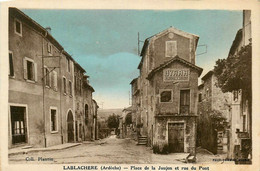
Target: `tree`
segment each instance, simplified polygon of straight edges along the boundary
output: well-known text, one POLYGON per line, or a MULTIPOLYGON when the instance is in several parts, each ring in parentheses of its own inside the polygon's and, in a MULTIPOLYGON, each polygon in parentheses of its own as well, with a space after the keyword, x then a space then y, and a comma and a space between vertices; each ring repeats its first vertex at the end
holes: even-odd
POLYGON ((233 92, 231 91, 242 89, 244 94, 245 96, 246 94, 247 99, 251 99, 252 83, 252 48, 251 44, 248 45, 241 48, 241 49, 236 55, 230 56, 226 59, 220 59, 216 61, 216 64, 214 68, 214 73, 216 76, 218 81, 216 86, 220 87, 223 92, 233 92))
POLYGON ((117 129, 119 125, 119 116, 114 114, 114 113, 108 117, 108 127, 111 128, 116 128, 117 129))

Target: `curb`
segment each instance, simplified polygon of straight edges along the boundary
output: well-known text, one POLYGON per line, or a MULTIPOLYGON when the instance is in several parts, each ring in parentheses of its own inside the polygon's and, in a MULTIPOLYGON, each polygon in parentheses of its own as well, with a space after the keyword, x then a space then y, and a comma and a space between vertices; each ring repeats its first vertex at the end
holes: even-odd
POLYGON ((47 149, 34 149, 26 151, 14 152, 8 153, 8 156, 11 156, 21 154, 26 154, 34 152, 38 152, 43 151, 41 152, 46 151, 56 151, 70 148, 78 146, 82 144, 83 143, 79 143, 77 144, 73 144, 73 145, 61 148, 54 149, 56 148, 51 149, 45 148, 47 149))

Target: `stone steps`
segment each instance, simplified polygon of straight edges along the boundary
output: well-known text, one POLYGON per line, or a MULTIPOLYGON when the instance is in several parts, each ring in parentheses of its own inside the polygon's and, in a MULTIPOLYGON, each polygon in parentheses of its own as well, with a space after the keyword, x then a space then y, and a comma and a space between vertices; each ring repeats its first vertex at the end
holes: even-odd
POLYGON ((147 145, 147 136, 139 136, 138 139, 138 144, 136 145, 147 145))

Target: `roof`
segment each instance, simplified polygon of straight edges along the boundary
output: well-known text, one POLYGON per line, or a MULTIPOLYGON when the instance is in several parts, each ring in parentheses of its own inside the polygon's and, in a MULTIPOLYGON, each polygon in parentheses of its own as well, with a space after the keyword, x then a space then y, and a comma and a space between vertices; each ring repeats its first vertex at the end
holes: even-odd
POLYGON ((95 92, 94 88, 88 83, 86 81, 85 86, 85 87, 89 89, 93 92, 95 92))
POLYGON ((134 107, 133 106, 129 106, 129 107, 123 109, 122 111, 133 111, 134 109, 134 107))
POLYGON ((142 58, 138 66, 138 69, 141 69, 143 61, 143 56, 145 55, 150 42, 151 38, 155 37, 159 37, 163 35, 168 33, 169 32, 174 32, 176 34, 183 36, 183 37, 194 38, 196 39, 196 43, 195 47, 197 47, 197 45, 199 37, 198 35, 193 34, 186 32, 183 31, 173 27, 169 27, 169 28, 158 33, 146 39, 143 46, 141 51, 140 56, 142 56, 142 58))
POLYGON ((236 36, 233 42, 229 52, 228 56, 233 55, 234 55, 234 54, 236 51, 239 45, 242 40, 242 35, 243 37, 242 33, 242 29, 239 29, 236 34, 236 36))
POLYGON ((93 101, 97 106, 98 109, 99 107, 97 103, 94 99, 92 99, 93 101))
POLYGON ((137 78, 135 78, 129 83, 132 84, 138 80, 138 76, 137 78))
POLYGON ((156 68, 151 71, 148 75, 147 79, 150 80, 154 75, 156 73, 169 65, 176 61, 180 62, 198 71, 199 75, 200 76, 203 70, 203 69, 185 60, 181 58, 177 55, 175 57, 168 61, 163 64, 162 64, 156 68))
POLYGON ((77 66, 84 74, 86 72, 84 68, 83 68, 76 62, 75 61, 75 66, 77 66))
POLYGON ((214 74, 213 70, 210 70, 209 72, 204 75, 204 76, 200 79, 205 80, 210 77, 214 74))

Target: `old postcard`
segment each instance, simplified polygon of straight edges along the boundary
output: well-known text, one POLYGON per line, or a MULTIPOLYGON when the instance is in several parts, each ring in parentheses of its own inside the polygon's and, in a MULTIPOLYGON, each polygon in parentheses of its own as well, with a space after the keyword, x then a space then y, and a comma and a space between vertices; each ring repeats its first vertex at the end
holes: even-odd
POLYGON ((202 1, 145 1, 141 3, 136 1, 100 1, 96 2, 86 1, 66 1, 62 2, 48 1, 31 2, 27 1, 2 2, 0 6, 1 18, 1 108, 1 170, 18 170, 22 169, 55 170, 179 170, 259 170, 259 138, 260 132, 258 115, 259 109, 259 75, 260 7, 260 1, 225 1, 225 3, 202 1))

